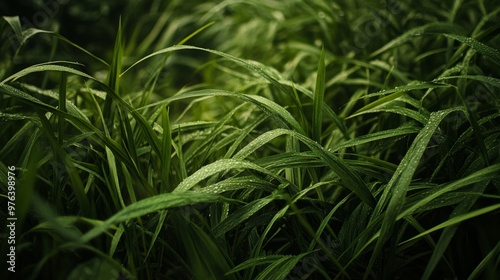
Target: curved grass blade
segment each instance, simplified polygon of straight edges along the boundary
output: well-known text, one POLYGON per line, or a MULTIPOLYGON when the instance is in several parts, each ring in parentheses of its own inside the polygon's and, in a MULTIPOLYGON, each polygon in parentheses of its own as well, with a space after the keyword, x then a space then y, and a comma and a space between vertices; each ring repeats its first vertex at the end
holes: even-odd
POLYGON ((445 194, 466 186, 484 181, 487 181, 499 178, 500 170, 500 164, 496 164, 482 169, 466 177, 445 185, 441 187, 437 187, 428 192, 421 194, 426 197, 421 198, 418 202, 412 205, 406 209, 398 215, 397 219, 400 219, 406 216, 410 215, 422 207, 441 196, 445 194))
POLYGON ((454 34, 443 34, 447 37, 461 42, 469 46, 475 50, 482 54, 488 58, 494 63, 500 66, 500 53, 498 50, 491 47, 472 38, 458 35, 454 34))
POLYGON ((492 77, 479 75, 461 75, 459 76, 451 76, 441 77, 434 80, 435 81, 440 81, 450 79, 467 79, 479 81, 484 83, 487 84, 500 88, 500 79, 492 77))
MULTIPOLYGON (((498 268, 499 264, 499 260, 498 256, 500 253, 500 242, 497 243, 497 244, 487 255, 478 265, 474 270, 469 276, 467 280, 479 279, 478 277, 483 270, 484 270, 486 265, 487 265, 492 262, 492 267, 494 267, 498 268), (497 256, 495 262, 495 256, 497 256)), ((496 275, 490 276, 492 277, 496 277, 500 276, 500 272, 496 271, 496 275)))
POLYGON ((161 155, 161 164, 160 173, 162 178, 160 194, 168 190, 169 190, 169 183, 170 169, 172 149, 172 143, 171 126, 169 117, 169 113, 164 106, 162 109, 162 127, 163 127, 161 155))
POLYGON ((271 192, 275 189, 275 185, 268 181, 258 178, 254 176, 244 176, 242 177, 234 177, 223 180, 212 185, 201 188, 196 192, 219 194, 224 192, 237 190, 242 189, 256 189, 271 192))
POLYGON ((397 128, 381 131, 365 135, 360 136, 350 140, 344 142, 330 149, 330 151, 334 152, 339 151, 346 148, 360 145, 384 139, 406 135, 411 134, 418 133, 421 128, 411 124, 405 124, 397 128))
MULTIPOLYGON (((463 110, 463 108, 460 107, 431 113, 429 120, 425 126, 416 137, 391 179, 384 191, 374 210, 374 218, 378 217, 385 206, 388 202, 380 231, 380 236, 376 244, 368 266, 367 271, 371 271, 375 261, 382 252, 383 247, 385 243, 392 234, 397 217, 403 206, 408 188, 425 150, 432 136, 442 120, 449 114, 455 111, 463 110)), ((365 274, 365 280, 370 274, 365 274)))
POLYGON ((236 202, 235 200, 229 199, 219 195, 187 191, 186 192, 170 193, 160 194, 140 200, 127 206, 106 220, 101 224, 95 227, 86 233, 80 238, 80 242, 87 242, 110 229, 114 226, 120 223, 149 214, 156 212, 160 210, 201 203, 220 202, 236 202))
POLYGON ((55 32, 33 28, 29 28, 25 30, 22 30, 21 23, 18 16, 9 17, 3 16, 4 20, 9 24, 14 31, 17 38, 19 42, 19 46, 16 51, 16 55, 19 51, 20 47, 24 46, 28 39, 33 36, 37 34, 48 34, 53 36, 60 40, 65 42, 74 47, 87 54, 98 61, 106 66, 109 66, 104 60, 94 55, 88 51, 76 44, 72 42, 63 36, 55 32))
POLYGON ((226 273, 226 275, 257 266, 275 262, 286 256, 282 255, 270 255, 266 256, 258 257, 250 259, 249 259, 243 262, 236 266, 226 273))
POLYGON ((371 206, 375 206, 375 200, 373 196, 363 180, 343 161, 340 158, 328 151, 316 142, 305 136, 289 130, 281 129, 275 129, 261 135, 242 149, 235 156, 235 158, 244 158, 269 141, 279 136, 286 134, 296 138, 309 147, 314 154, 324 162, 345 182, 345 186, 357 195, 366 203, 371 206))
MULTIPOLYGON (((392 93, 401 92, 405 92, 415 90, 419 90, 437 88, 441 88, 452 87, 451 85, 443 83, 429 82, 414 82, 416 83, 411 83, 406 85, 394 87, 395 88, 383 90, 365 95, 351 101, 352 102, 353 102, 369 97, 373 97, 385 95, 392 93)), ((374 106, 375 106, 380 104, 375 103, 374 106)))
POLYGON ((325 91, 325 61, 324 46, 322 49, 318 67, 316 82, 313 99, 312 134, 312 139, 321 144, 322 126, 323 103, 325 91))
POLYGON ((391 41, 376 51, 369 56, 373 57, 377 56, 389 50, 399 46, 403 44, 417 36, 421 36, 425 34, 448 33, 466 33, 460 28, 454 24, 439 22, 434 22, 426 25, 414 28, 408 31, 402 35, 391 41))
POLYGON ((230 159, 222 159, 207 165, 198 170, 190 176, 184 180, 174 189, 173 193, 185 192, 189 190, 203 180, 211 176, 221 172, 233 169, 251 169, 265 174, 282 182, 284 179, 253 163, 246 161, 230 159))
POLYGON ((20 78, 32 73, 41 72, 53 71, 64 72, 74 74, 90 79, 94 80, 96 79, 85 73, 75 69, 65 66, 59 65, 57 64, 64 63, 76 65, 80 65, 82 64, 72 62, 62 61, 56 61, 54 62, 42 63, 25 68, 1 81, 0 84, 4 84, 18 80, 20 78))
MULTIPOLYGON (((121 69, 123 54, 122 30, 121 23, 121 18, 120 16, 118 27, 113 53, 112 62, 109 69, 107 80, 107 84, 111 90, 112 89, 114 93, 119 93, 120 76, 119 74, 121 69)), ((113 117, 112 105, 113 99, 111 95, 106 95, 103 111, 104 120, 106 121, 106 125, 109 126, 113 117)))
POLYGON ((243 222, 274 200, 274 196, 270 196, 255 200, 249 203, 240 209, 236 211, 230 215, 219 224, 213 228, 213 233, 216 237, 220 237, 243 222))
POLYGON ((476 210, 451 218, 440 224, 405 241, 406 242, 410 242, 417 239, 427 235, 438 230, 455 225, 462 222, 484 214, 500 209, 500 204, 497 204, 493 205, 476 210))

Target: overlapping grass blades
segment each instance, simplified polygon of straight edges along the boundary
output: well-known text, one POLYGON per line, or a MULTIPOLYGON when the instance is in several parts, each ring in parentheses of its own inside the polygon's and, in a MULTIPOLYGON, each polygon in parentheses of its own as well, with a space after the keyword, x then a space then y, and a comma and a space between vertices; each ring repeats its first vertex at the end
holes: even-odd
POLYGON ((498 220, 500 181, 499 81, 498 8, 486 1, 472 2, 457 1, 406 3, 376 9, 376 2, 332 4, 324 0, 289 2, 252 0, 216 2, 179 1, 125 4, 125 13, 105 50, 97 56, 55 32, 32 28, 24 30, 19 17, 5 17, 0 32, 11 30, 19 45, 0 58, 4 70, 0 84, 0 154, 0 180, 6 181, 6 165, 18 165, 24 188, 19 200, 20 228, 18 252, 26 262, 20 277, 70 279, 91 270, 103 278, 174 279, 291 279, 498 278, 499 230, 489 226, 498 220), (40 57, 31 64, 30 50, 40 57), (60 48, 51 43, 54 39, 65 43, 60 48), (46 58, 47 44, 54 52, 46 58), (193 26, 203 26, 193 33, 193 26))

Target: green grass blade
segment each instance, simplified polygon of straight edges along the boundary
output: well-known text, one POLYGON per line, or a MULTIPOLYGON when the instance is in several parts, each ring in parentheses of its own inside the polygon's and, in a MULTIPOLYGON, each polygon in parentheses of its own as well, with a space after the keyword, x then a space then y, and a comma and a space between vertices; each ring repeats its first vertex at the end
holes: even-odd
POLYGON ((272 263, 258 275, 255 279, 258 280, 276 279, 277 280, 285 279, 287 276, 302 258, 308 254, 301 254, 297 256, 286 256, 281 258, 277 260, 272 263))
POLYGON ((58 145, 57 141, 54 136, 54 132, 48 120, 45 115, 39 112, 38 115, 41 121, 46 133, 46 135, 52 145, 53 151, 62 161, 68 172, 72 184, 71 185, 76 198, 80 206, 83 216, 91 216, 91 212, 92 210, 88 201, 83 183, 73 163, 70 159, 66 152, 58 145))
MULTIPOLYGON (((376 218, 388 202, 383 221, 381 226, 380 235, 369 263, 367 271, 371 271, 376 258, 382 253, 383 245, 392 234, 397 217, 403 206, 405 201, 405 197, 410 183, 428 144, 432 136, 442 120, 449 114, 462 108, 454 108, 432 113, 428 122, 416 137, 411 146, 396 170, 377 205, 374 212, 376 218)), ((367 273, 364 278, 368 277, 367 273)))
POLYGON ((65 72, 78 75, 86 78, 94 80, 94 78, 85 73, 66 66, 58 65, 56 64, 65 63, 65 64, 82 65, 77 63, 72 62, 60 61, 55 62, 43 63, 27 67, 12 75, 3 80, 0 84, 5 84, 9 82, 13 82, 29 74, 39 72, 56 71, 61 72, 65 72))
POLYGON ((344 142, 331 148, 330 151, 335 152, 339 151, 346 148, 360 145, 373 142, 384 139, 406 135, 417 133, 420 131, 420 128, 414 125, 410 124, 405 124, 395 129, 391 129, 360 136, 350 140, 344 142))
POLYGON ((220 237, 229 231, 242 223, 261 209, 267 205, 275 199, 272 197, 263 197, 265 198, 255 200, 249 203, 240 209, 236 211, 225 219, 219 224, 213 228, 213 233, 216 237, 220 237))
POLYGON ((184 246, 187 256, 189 264, 189 268, 192 272, 194 278, 199 280, 208 279, 235 279, 235 275, 229 275, 223 276, 231 269, 231 260, 226 255, 222 248, 203 230, 195 224, 181 217, 175 220, 176 226, 178 229, 178 234, 184 246))
POLYGON ((205 179, 211 176, 221 172, 233 169, 249 169, 257 171, 265 174, 280 181, 283 181, 283 179, 263 168, 257 165, 247 161, 238 160, 230 159, 222 159, 207 165, 198 170, 190 176, 184 180, 175 188, 174 193, 185 192, 189 190, 195 186, 200 182, 205 179))
POLYGON ((500 88, 500 79, 492 77, 479 75, 461 75, 459 76, 453 76, 441 77, 434 80, 435 81, 439 81, 451 79, 467 79, 479 81, 484 83, 487 84, 500 88))
MULTIPOLYGON (((455 233, 458 229, 458 224, 444 229, 433 251, 432 255, 424 272, 422 279, 430 279, 432 273, 435 268, 438 264, 445 252, 455 233)), ((450 217, 451 218, 462 215, 465 213, 469 212, 472 207, 477 200, 477 196, 470 195, 465 197, 455 208, 450 217)), ((479 184, 476 184, 472 190, 473 192, 482 193, 486 187, 489 182, 488 181, 484 182, 484 181, 479 184)))
POLYGON ((161 210, 200 203, 219 202, 235 202, 231 200, 219 195, 185 191, 187 192, 161 194, 141 200, 127 206, 106 220, 100 225, 95 227, 86 233, 81 237, 80 242, 87 242, 101 234, 109 230, 114 226, 120 223, 146 215, 161 210))
POLYGON ((168 190, 170 191, 173 190, 169 188, 170 166, 171 162, 172 146, 171 123, 170 125, 169 113, 164 106, 162 109, 162 125, 163 131, 162 138, 162 142, 161 166, 160 170, 162 178, 160 193, 162 193, 168 190))
POLYGON ((272 263, 281 259, 287 256, 279 255, 267 255, 269 256, 264 256, 250 259, 243 262, 238 265, 230 270, 225 274, 229 274, 233 273, 253 267, 270 263, 272 263))
POLYGON ((360 177, 341 159, 325 149, 316 142, 305 136, 289 130, 281 129, 277 129, 265 133, 260 136, 243 148, 235 156, 236 159, 245 158, 257 149, 273 139, 279 136, 286 134, 295 137, 310 148, 312 152, 333 170, 345 183, 346 187, 355 193, 366 203, 372 206, 375 206, 375 199, 366 185, 360 177))
POLYGON ((427 204, 445 194, 466 186, 484 181, 492 180, 498 178, 498 174, 500 173, 500 164, 496 164, 485 168, 473 173, 468 176, 434 189, 428 192, 422 193, 423 198, 420 198, 417 203, 414 204, 403 211, 398 217, 398 220, 413 213, 418 209, 425 206, 427 204))
POLYGON ((500 53, 498 50, 491 47, 472 38, 458 35, 454 34, 443 34, 447 37, 461 42, 469 46, 475 50, 482 54, 496 64, 500 66, 500 53))
POLYGON ((365 203, 373 207, 375 206, 375 200, 371 192, 364 181, 353 171, 351 167, 346 164, 343 160, 333 154, 322 147, 317 143, 306 137, 300 134, 292 133, 291 135, 298 138, 302 142, 310 148, 313 153, 314 153, 326 163, 345 183, 345 187, 349 189, 355 193, 365 203))
MULTIPOLYGON (((447 84, 442 83, 426 82, 417 82, 411 83, 406 85, 394 87, 395 88, 383 90, 365 95, 358 98, 350 102, 357 101, 361 99, 381 96, 386 95, 393 93, 413 91, 414 90, 418 90, 438 88, 447 88, 452 86, 447 84)), ((373 103, 373 107, 381 104, 377 104, 383 101, 378 101, 378 100, 373 103)), ((393 96, 398 98, 398 95, 393 96)), ((383 100, 386 101, 388 100, 383 100)))
POLYGON ((371 58, 377 56, 389 50, 399 46, 407 42, 412 39, 416 36, 421 36, 425 34, 448 33, 453 33, 457 34, 459 33, 463 33, 463 30, 456 25, 448 23, 438 22, 434 22, 425 25, 414 28, 408 31, 402 35, 394 39, 376 51, 371 54, 371 58))
MULTIPOLYGON (((172 97, 164 101, 160 102, 160 104, 167 103, 171 103, 175 101, 205 96, 209 96, 213 97, 222 96, 232 97, 254 104, 271 117, 284 128, 290 128, 303 134, 305 133, 299 123, 295 119, 287 110, 275 102, 264 97, 255 95, 243 94, 221 90, 209 89, 189 92, 172 97)), ((155 106, 159 104, 151 104, 155 106)))
MULTIPOLYGON (((467 279, 468 280, 478 279, 479 276, 488 264, 492 263, 494 263, 490 266, 498 268, 499 263, 498 258, 499 253, 500 255, 500 242, 497 243, 497 244, 478 265, 474 270, 469 276, 467 279), (494 259, 496 255, 496 262, 494 259)), ((497 275, 489 275, 489 277, 496 277, 500 276, 500 274, 498 270, 494 273, 497 275)))
POLYGON ((451 218, 440 224, 407 240, 404 242, 410 242, 417 239, 427 235, 438 230, 452 226, 458 224, 462 222, 476 217, 487 213, 492 212, 498 209, 500 209, 500 204, 497 204, 493 205, 476 210, 451 218))
MULTIPOLYGON (((113 57, 110 67, 107 80, 107 84, 112 91, 118 94, 119 90, 119 84, 122 61, 123 54, 121 21, 120 17, 119 24, 114 46, 113 57)), ((113 113, 112 108, 112 104, 113 100, 111 96, 107 95, 105 101, 103 112, 104 118, 106 121, 106 125, 108 126, 112 123, 113 113)))
POLYGON ((325 92, 325 63, 324 46, 322 49, 317 72, 316 85, 314 90, 312 120, 312 139, 321 144, 322 127, 323 115, 323 109, 324 103, 323 103, 325 92))
MULTIPOLYGON (((67 76, 65 72, 61 72, 61 83, 59 87, 59 109, 63 112, 67 112, 66 108, 66 104, 67 100, 66 101, 67 85, 67 76)), ((65 119, 59 116, 58 121, 58 137, 59 145, 63 144, 64 131, 65 125, 65 119)))
POLYGON ((199 192, 208 193, 219 194, 224 192, 237 190, 242 189, 251 190, 249 189, 264 190, 271 193, 275 189, 275 185, 269 181, 260 179, 254 176, 244 176, 242 177, 235 177, 226 179, 200 189, 199 192))

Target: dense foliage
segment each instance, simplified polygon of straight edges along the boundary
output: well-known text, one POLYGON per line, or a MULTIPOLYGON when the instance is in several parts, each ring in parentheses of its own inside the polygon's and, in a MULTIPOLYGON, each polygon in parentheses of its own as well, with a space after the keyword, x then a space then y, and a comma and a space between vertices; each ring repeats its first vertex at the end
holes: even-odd
MULTIPOLYGON (((495 1, 474 0, 376 1, 278 0, 175 1, 31 1, 0 4, 5 16, 1 19, 0 92, 0 177, 2 221, 8 218, 8 166, 16 166, 16 225, 17 279, 195 279, 500 279, 500 39, 500 8, 495 1)), ((10 248, 2 241, 2 261, 10 248)))

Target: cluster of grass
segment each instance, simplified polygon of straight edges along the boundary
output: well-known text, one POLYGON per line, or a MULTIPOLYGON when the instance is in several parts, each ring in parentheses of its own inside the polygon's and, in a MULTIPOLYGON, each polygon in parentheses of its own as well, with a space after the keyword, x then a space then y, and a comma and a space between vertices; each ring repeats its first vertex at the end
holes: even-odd
MULTIPOLYGON (((24 279, 244 279, 500 279, 500 251, 500 51, 500 8, 490 1, 345 1, 337 4, 324 0, 302 1, 162 1, 122 3, 121 18, 112 23, 114 40, 109 39, 108 29, 80 29, 68 34, 72 17, 60 19, 61 30, 24 29, 19 17, 3 17, 0 29, 3 38, 0 79, 0 182, 7 182, 7 166, 16 166, 20 175, 16 192, 18 276, 24 279), (92 41, 93 34, 108 41, 92 41)), ((6 185, 1 183, 1 216, 6 219, 6 185)), ((2 257, 8 247, 2 242, 2 257)))

